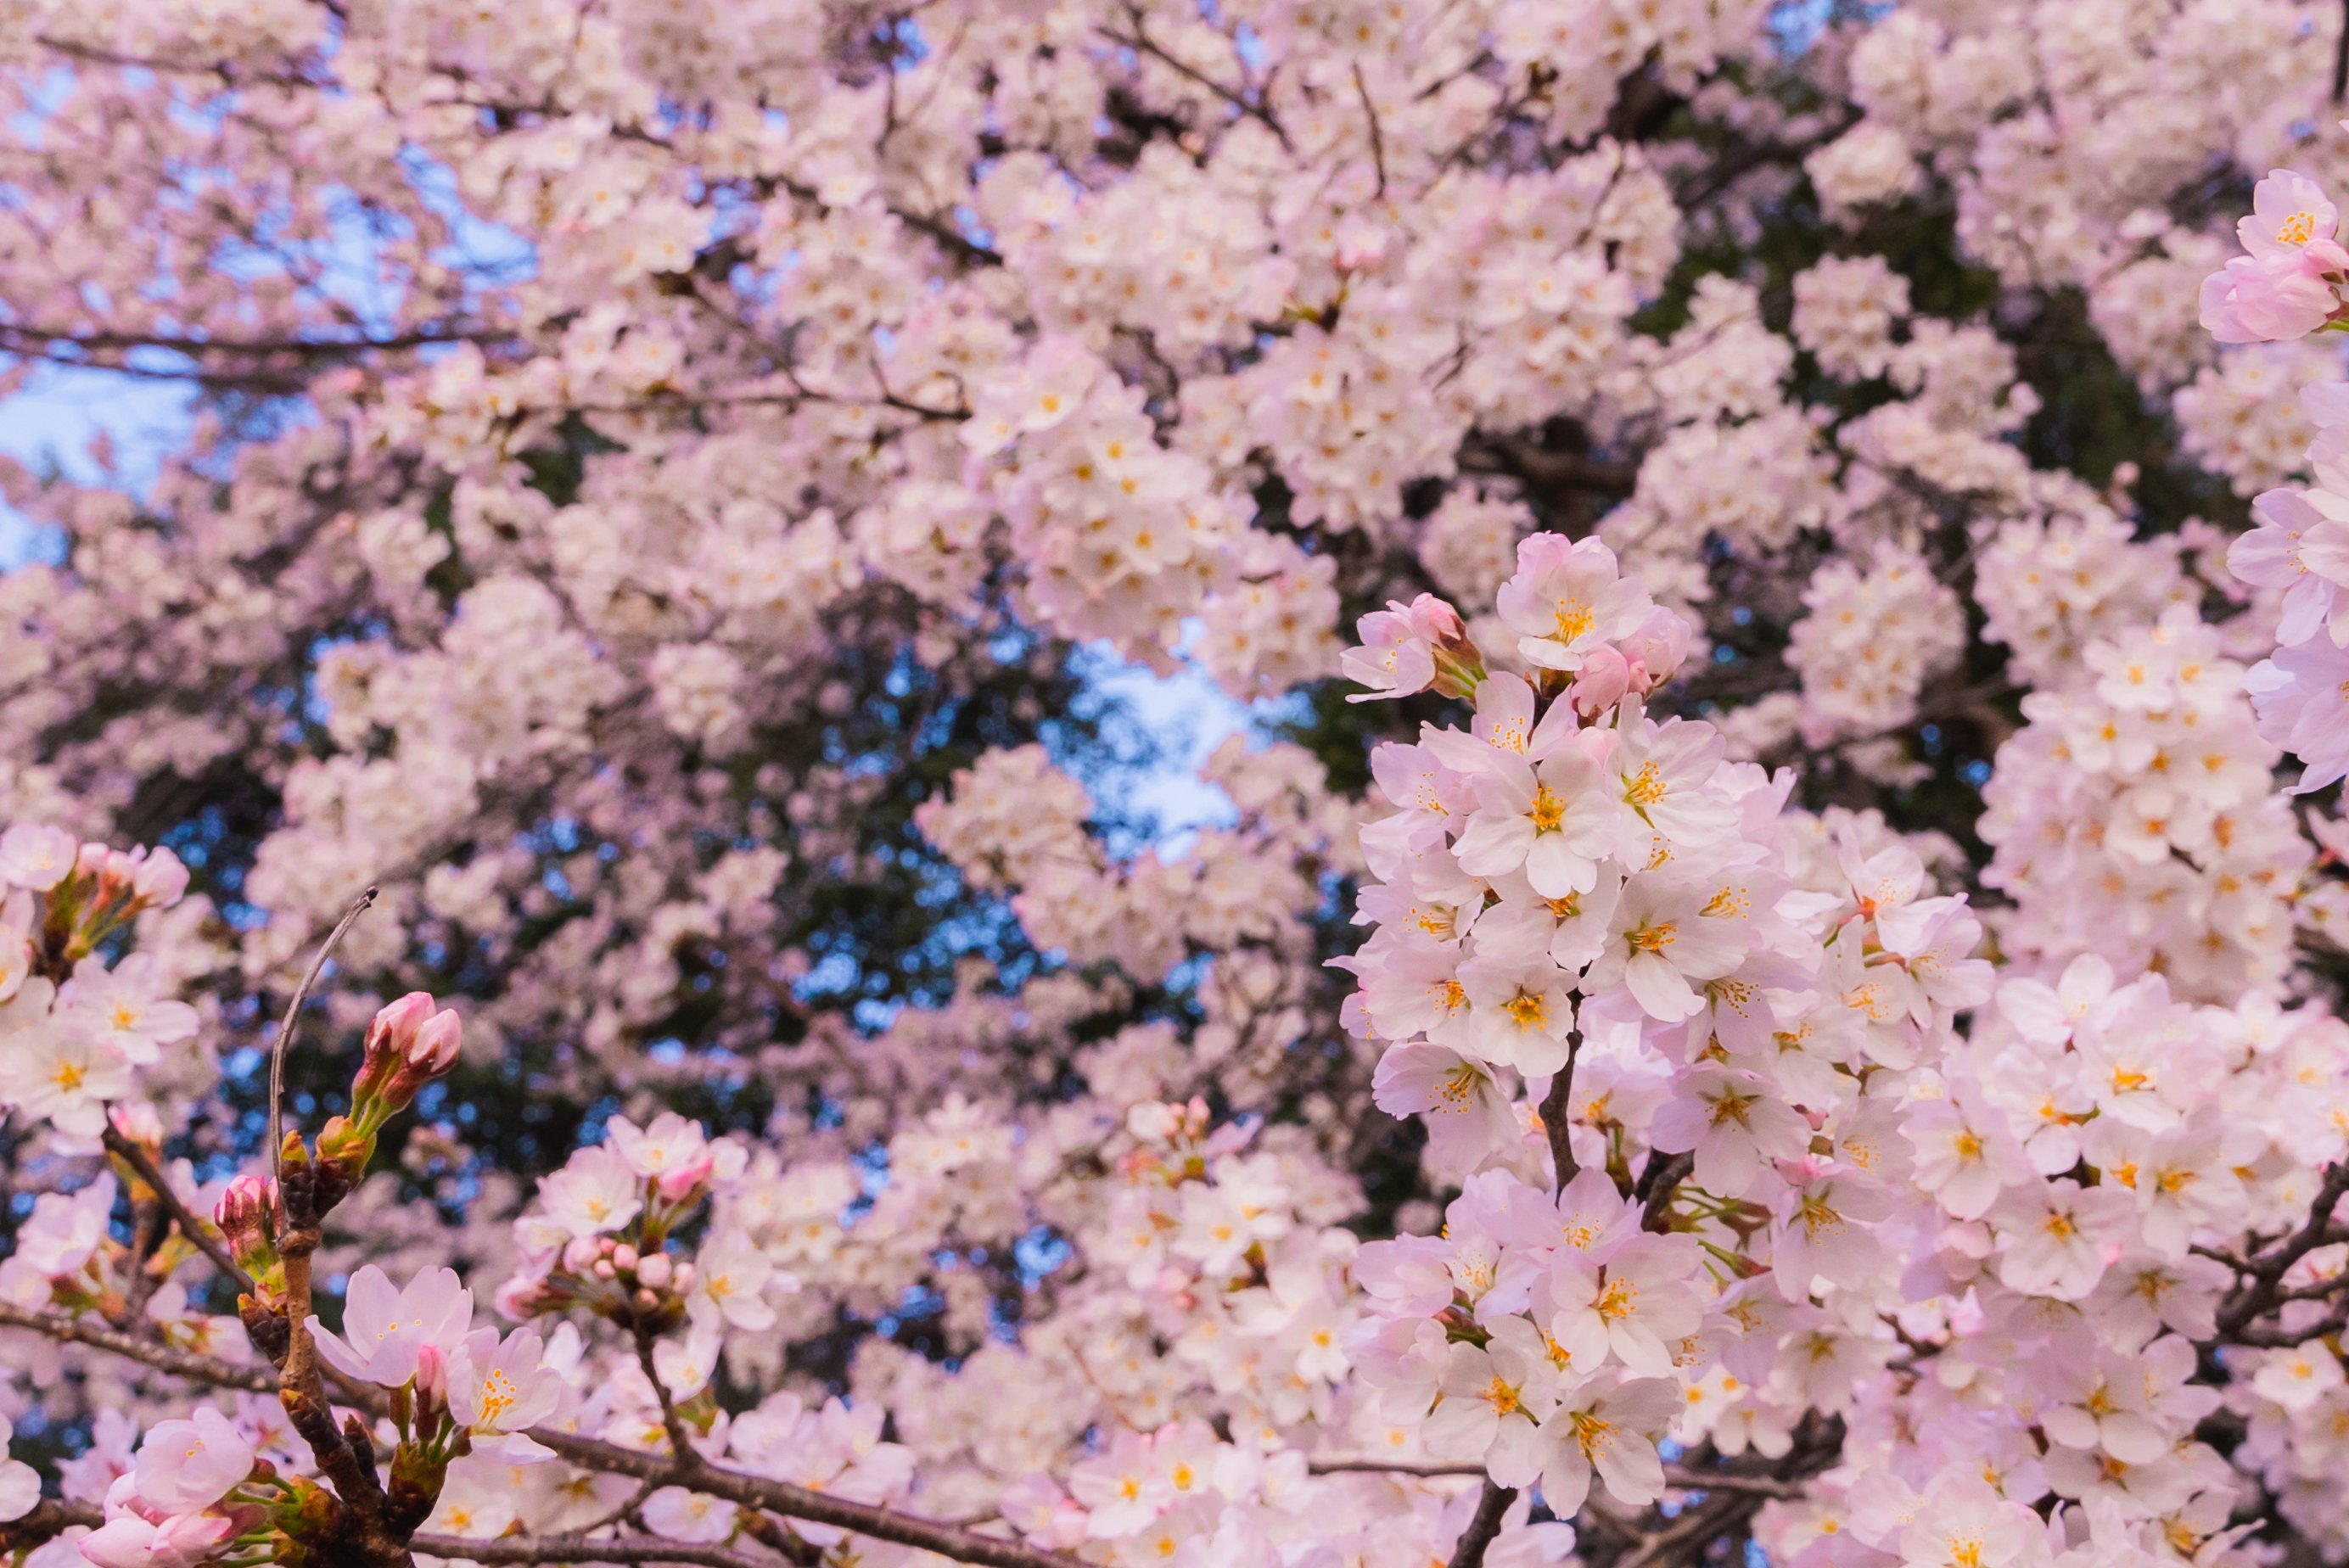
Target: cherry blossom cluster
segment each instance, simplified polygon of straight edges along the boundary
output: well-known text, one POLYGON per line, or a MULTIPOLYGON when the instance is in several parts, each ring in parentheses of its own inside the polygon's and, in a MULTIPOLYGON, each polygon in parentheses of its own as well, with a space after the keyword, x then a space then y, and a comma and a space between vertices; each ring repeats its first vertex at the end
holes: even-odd
POLYGON ((914 9, 745 0, 19 5, 0 9, 0 393, 98 385, 180 399, 171 433, 0 466, 0 499, 31 528, 0 579, 0 1163, 13 1201, 0 1269, 0 1553, 71 1563, 664 1562, 1073 1568, 1674 1568, 1766 1558, 1800 1568, 2246 1568, 2347 1557, 2342 977, 2349 835, 2328 792, 2349 769, 2343 296, 2338 10, 2310 0, 936 0, 914 9), (1212 682, 1247 717, 1195 770, 1205 825, 1160 836, 1134 808, 1117 661, 1212 682))

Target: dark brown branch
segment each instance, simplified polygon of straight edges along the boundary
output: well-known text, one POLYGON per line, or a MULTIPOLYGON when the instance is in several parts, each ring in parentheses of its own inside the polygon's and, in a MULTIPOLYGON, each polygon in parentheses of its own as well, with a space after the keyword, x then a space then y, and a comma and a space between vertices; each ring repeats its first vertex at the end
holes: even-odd
POLYGON ((50 1541, 67 1529, 78 1525, 96 1529, 102 1522, 102 1511, 95 1505, 45 1498, 26 1514, 0 1525, 0 1553, 23 1553, 50 1541))
POLYGON ((2349 1191, 2349 1160, 2325 1168, 2318 1193, 2312 1200, 2306 1222, 2289 1237, 2248 1260, 2242 1266, 2248 1285, 2221 1307, 2216 1324, 2221 1338, 2238 1336, 2259 1318, 2280 1305, 2282 1279, 2292 1267, 2314 1249, 2339 1238, 2333 1222, 2334 1212, 2349 1191))
POLYGON ((1516 1490, 1499 1487, 1489 1480, 1485 1480, 1475 1511, 1455 1545, 1447 1568, 1481 1568, 1486 1551, 1499 1532, 1503 1518, 1516 1497, 1516 1490))
POLYGON ((1266 105, 1215 79, 1149 39, 1143 29, 1141 12, 1130 10, 1128 14, 1134 28, 1131 36, 1102 28, 1102 36, 1111 41, 1155 58, 1179 75, 1219 97, 1243 115, 1257 119, 1270 130, 1285 150, 1295 150, 1285 129, 1266 105))
POLYGON ((571 1462, 588 1469, 684 1486, 749 1507, 854 1532, 879 1540, 917 1547, 984 1568, 1091 1568, 1078 1559, 959 1527, 702 1463, 682 1476, 667 1456, 626 1449, 565 1432, 538 1428, 528 1435, 571 1462))
POLYGON ((130 1359, 164 1372, 216 1386, 264 1394, 276 1391, 276 1376, 265 1368, 242 1367, 212 1357, 138 1338, 121 1331, 61 1314, 28 1309, 0 1301, 0 1326, 28 1329, 62 1341, 82 1344, 130 1359))
POLYGON ((1352 67, 1352 77, 1367 120, 1377 181, 1376 196, 1382 199, 1386 194, 1387 175, 1381 123, 1359 62, 1352 67))
POLYGON ((1579 1030, 1569 1031, 1567 1059, 1554 1078, 1538 1110, 1553 1160, 1557 1188, 1561 1192, 1579 1171, 1571 1146, 1571 1093, 1580 1039, 1579 1030))
POLYGON ((2336 48, 2331 96, 2333 103, 2339 106, 2349 94, 2349 0, 2344 0, 2342 31, 2336 48))
POLYGON ((209 1259, 216 1270, 242 1293, 252 1294, 255 1284, 234 1262, 211 1227, 199 1219, 176 1192, 144 1148, 122 1135, 109 1121, 101 1137, 108 1151, 125 1161, 155 1192, 165 1212, 176 1222, 182 1234, 209 1259))
POLYGON ((1693 1153, 1684 1152, 1661 1160, 1652 1154, 1634 1192, 1644 1201, 1642 1228, 1651 1232, 1662 1231, 1668 1223, 1670 1205, 1680 1183, 1693 1169, 1693 1153))
POLYGON ((411 1540, 412 1550, 436 1557, 492 1564, 586 1563, 686 1563, 715 1568, 780 1568, 776 1559, 754 1556, 721 1546, 688 1543, 642 1536, 593 1538, 583 1534, 523 1535, 487 1540, 420 1533, 411 1540))
POLYGON ((284 338, 243 340, 113 331, 87 332, 31 325, 0 323, 0 346, 36 344, 68 344, 90 352, 122 352, 149 348, 198 357, 207 355, 232 355, 251 357, 343 355, 374 352, 393 352, 455 343, 509 342, 512 333, 463 330, 420 330, 382 338, 284 338))

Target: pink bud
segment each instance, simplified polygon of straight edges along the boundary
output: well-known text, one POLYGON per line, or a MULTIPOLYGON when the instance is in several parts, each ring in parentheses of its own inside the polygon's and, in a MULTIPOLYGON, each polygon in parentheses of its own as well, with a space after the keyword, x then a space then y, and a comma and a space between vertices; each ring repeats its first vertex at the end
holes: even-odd
POLYGON ((435 1075, 444 1072, 455 1062, 460 1044, 460 1020, 455 1011, 444 1009, 431 1015, 419 1028, 406 1055, 410 1065, 435 1075))
POLYGON ((616 1269, 626 1271, 635 1270, 637 1266, 639 1259, 637 1252, 633 1246, 623 1243, 613 1249, 610 1261, 616 1269))
POLYGON ((429 1341, 419 1347, 415 1386, 419 1396, 437 1402, 445 1397, 448 1370, 445 1354, 439 1345, 429 1341))
POLYGON ((636 1275, 641 1283, 657 1290, 670 1283, 674 1269, 671 1258, 665 1253, 655 1253, 643 1258, 636 1267, 636 1275))
POLYGON ((536 1315, 560 1298, 544 1278, 526 1274, 515 1275, 501 1284, 495 1294, 494 1302, 497 1310, 510 1320, 522 1321, 536 1315))
POLYGON ((1465 641, 1467 635, 1464 624, 1455 608, 1447 602, 1433 594, 1422 593, 1415 598, 1405 612, 1407 619, 1415 632, 1439 647, 1455 645, 1465 641))
POLYGON ((131 1142, 150 1147, 159 1147, 163 1140, 164 1130, 159 1114, 151 1105, 141 1103, 126 1103, 112 1107, 109 1113, 109 1119, 116 1130, 131 1142))
POLYGON ((434 1002, 430 993, 415 990, 379 1009, 368 1027, 369 1042, 383 1041, 404 1058, 409 1055, 409 1047, 424 1023, 433 1015, 434 1002))
POLYGON ((657 1182, 657 1190, 661 1198, 671 1202, 678 1202, 696 1193, 705 1186, 714 1171, 714 1159, 706 1151, 693 1160, 671 1171, 663 1173, 657 1182))
POLYGON ((617 1272, 610 1259, 600 1259, 593 1266, 592 1273, 598 1280, 610 1281, 616 1279, 617 1272))
POLYGON ((1632 688, 1643 695, 1670 680, 1685 658, 1691 646, 1692 634, 1689 621, 1667 606, 1653 606, 1638 628, 1619 643, 1623 655, 1633 666, 1644 667, 1644 678, 1635 676, 1632 688))
POLYGON ((1568 692, 1576 710, 1587 718, 1609 710, 1622 699, 1632 687, 1632 666, 1615 646, 1603 645, 1588 650, 1568 692))
POLYGON ((676 1291, 681 1294, 690 1292, 698 1276, 697 1267, 689 1262, 677 1264, 673 1271, 670 1282, 676 1291))
POLYGON ((562 1252, 562 1265, 566 1271, 575 1274, 585 1272, 594 1266, 597 1259, 599 1250, 594 1238, 580 1237, 570 1240, 562 1252))
POLYGON ((182 898, 190 881, 188 870, 176 854, 168 848, 158 846, 133 851, 131 858, 136 867, 132 879, 133 891, 140 902, 150 907, 170 908, 182 898))

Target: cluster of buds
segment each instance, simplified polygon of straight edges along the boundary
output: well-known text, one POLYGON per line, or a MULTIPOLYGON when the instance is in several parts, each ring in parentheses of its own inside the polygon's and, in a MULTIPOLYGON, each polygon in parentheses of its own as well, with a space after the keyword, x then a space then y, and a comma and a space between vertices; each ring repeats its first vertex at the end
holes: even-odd
MULTIPOLYGON (((47 899, 33 954, 40 971, 60 979, 119 927, 146 910, 172 906, 184 895, 190 881, 187 868, 171 851, 160 847, 121 851, 99 842, 82 843, 63 828, 20 821, 0 835, 0 882, 47 899)), ((29 939, 31 929, 29 904, 17 906, 16 920, 29 939)))
POLYGON ((1357 624, 1364 646, 1345 651, 1340 664, 1347 677, 1372 689, 1349 697, 1350 702, 1359 702, 1407 696, 1431 687, 1444 696, 1468 697, 1485 676, 1484 660, 1455 608, 1436 595, 1422 593, 1408 605, 1391 601, 1386 610, 1365 614, 1357 624))
POLYGON ((1227 1124, 1209 1134, 1211 1113, 1205 1099, 1194 1096, 1187 1103, 1143 1102, 1129 1109, 1125 1130, 1141 1146, 1122 1155, 1117 1169, 1130 1181, 1154 1177, 1168 1185, 1206 1178, 1209 1160, 1245 1142, 1249 1135, 1245 1124, 1227 1124))
POLYGON ((408 1109, 423 1087, 445 1074, 455 1063, 460 1046, 460 1022, 454 1011, 436 1008, 430 994, 414 991, 380 1009, 369 1025, 363 1044, 363 1061, 353 1083, 350 1112, 330 1119, 317 1139, 320 1208, 329 1208, 357 1185, 372 1159, 380 1131, 393 1116, 408 1109))
POLYGON ((232 1180, 216 1202, 213 1216, 233 1260, 253 1284, 252 1291, 240 1295, 239 1312, 250 1336, 267 1352, 271 1342, 282 1340, 286 1333, 287 1301, 284 1261, 276 1242, 279 1199, 277 1183, 264 1176, 247 1173, 232 1180))
POLYGON ((546 1313, 582 1308, 636 1332, 657 1333, 675 1326, 686 1318, 687 1300, 698 1278, 695 1265, 657 1247, 647 1251, 624 1237, 576 1237, 563 1245, 554 1267, 543 1276, 520 1276, 498 1294, 497 1308, 510 1318, 526 1320, 546 1313))
POLYGON ((595 1283, 598 1295, 618 1294, 625 1306, 619 1311, 591 1302, 606 1316, 621 1317, 648 1330, 666 1329, 683 1318, 685 1297, 696 1281, 693 1263, 675 1261, 666 1250, 641 1253, 627 1242, 608 1238, 578 1238, 566 1245, 563 1257, 564 1272, 595 1283))

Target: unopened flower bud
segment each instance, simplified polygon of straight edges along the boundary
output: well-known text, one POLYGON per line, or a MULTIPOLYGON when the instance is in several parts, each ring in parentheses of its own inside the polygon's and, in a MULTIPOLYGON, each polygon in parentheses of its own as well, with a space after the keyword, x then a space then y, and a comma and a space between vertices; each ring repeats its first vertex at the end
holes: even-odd
POLYGON ((1633 666, 1614 645, 1602 645, 1588 651, 1568 691, 1568 699, 1586 720, 1613 708, 1633 687, 1633 666))
POLYGON ((698 1198, 706 1188, 714 1171, 714 1158, 706 1150, 694 1159, 663 1173, 656 1182, 656 1190, 663 1200, 671 1203, 683 1203, 698 1198))
POLYGON ((159 1113, 150 1104, 140 1102, 128 1102, 112 1106, 109 1111, 109 1119, 115 1130, 127 1140, 151 1151, 160 1150, 164 1136, 164 1128, 159 1113))
POLYGON ((575 1237, 565 1243, 562 1255, 562 1266, 567 1271, 574 1274, 585 1272, 593 1266, 598 1255, 598 1249, 594 1238, 575 1237))
POLYGON ((615 1268, 624 1271, 635 1271, 638 1263, 638 1254, 633 1246, 623 1243, 612 1248, 611 1260, 615 1268))
POLYGON ((678 1294, 685 1294, 692 1291, 698 1271, 691 1262, 677 1264, 673 1269, 669 1284, 678 1294))
POLYGON ((277 1199, 274 1182, 258 1173, 246 1173, 233 1179, 215 1203, 214 1217, 233 1259, 249 1274, 256 1276, 276 1259, 272 1234, 277 1199))
POLYGON ((156 846, 132 851, 132 890, 138 905, 150 908, 170 908, 181 901, 189 884, 190 875, 185 864, 169 848, 156 846))
POLYGON ((643 1284, 657 1289, 670 1283, 674 1266, 668 1254, 665 1253, 655 1253, 642 1258, 636 1265, 636 1276, 643 1284))
POLYGON ((593 1266, 591 1273, 600 1280, 610 1281, 616 1279, 617 1271, 610 1259, 599 1259, 593 1266))
POLYGON ((445 1398, 448 1375, 446 1355, 437 1344, 428 1341, 419 1347, 415 1377, 415 1387, 420 1399, 437 1404, 445 1398))
POLYGON ((454 1011, 436 1010, 429 993, 411 992, 381 1008, 370 1024, 365 1038, 362 1066, 353 1086, 353 1116, 370 1134, 379 1130, 392 1114, 406 1109, 424 1086, 446 1073, 457 1059, 461 1043, 461 1022, 454 1011))
POLYGON ((407 1057, 409 1066, 436 1077, 447 1071, 456 1061, 460 1045, 460 1020, 455 1011, 443 1009, 432 1015, 417 1032, 407 1057))

